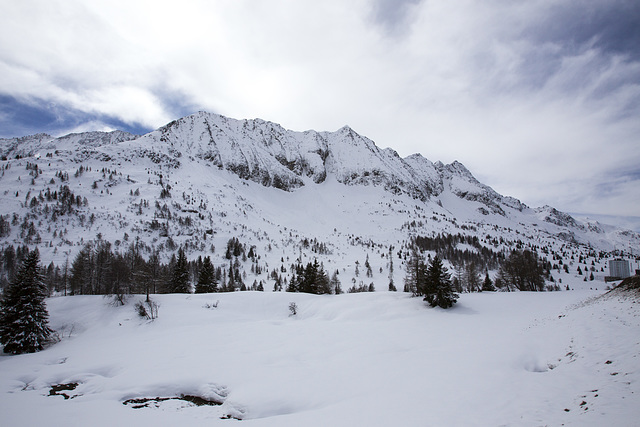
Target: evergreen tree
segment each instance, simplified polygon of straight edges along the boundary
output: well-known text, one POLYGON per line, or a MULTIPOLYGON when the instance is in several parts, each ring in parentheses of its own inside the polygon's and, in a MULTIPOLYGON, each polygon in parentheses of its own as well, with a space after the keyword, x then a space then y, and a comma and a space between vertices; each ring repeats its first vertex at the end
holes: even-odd
POLYGON ((277 292, 282 291, 283 286, 282 285, 282 277, 277 275, 274 283, 273 292, 277 292))
POLYGON ((292 276, 290 280, 289 284, 286 289, 287 292, 302 292, 302 283, 304 276, 304 268, 301 264, 297 264, 292 269, 292 276))
POLYGON ((467 292, 474 292, 480 290, 480 286, 481 284, 480 279, 480 275, 478 271, 477 265, 473 262, 469 262, 465 264, 464 271, 464 281, 466 285, 467 292))
POLYGON ((491 292, 496 290, 496 289, 487 271, 482 286, 482 291, 489 291, 491 292))
POLYGON ((7 274, 7 278, 9 282, 13 281, 15 273, 17 260, 17 256, 16 251, 13 245, 10 245, 5 248, 3 252, 4 264, 4 269, 7 274))
POLYGON ((458 296, 453 290, 450 275, 447 268, 443 265, 441 260, 437 254, 432 260, 426 272, 425 285, 425 296, 424 300, 428 302, 433 307, 438 306, 442 308, 449 308, 453 306, 457 300, 458 296))
POLYGON ((464 291, 465 279, 465 271, 463 263, 458 263, 453 265, 453 274, 452 281, 453 287, 455 291, 460 293, 464 291))
POLYGON ((317 258, 313 263, 309 262, 304 270, 300 291, 305 293, 309 293, 318 294, 318 285, 317 281, 318 277, 319 265, 317 258))
POLYGON ((48 326, 48 313, 44 302, 47 290, 43 282, 39 264, 39 251, 35 248, 24 259, 13 281, 5 291, 0 304, 0 342, 4 347, 4 352, 15 354, 30 353, 42 350, 53 332, 48 326))
POLYGON ((323 265, 321 265, 317 271, 316 281, 317 283, 316 289, 318 294, 332 294, 334 289, 331 285, 330 279, 324 269, 323 265))
POLYGON ((161 273, 161 269, 160 262, 157 250, 156 250, 154 246, 152 253, 149 258, 147 265, 147 271, 149 279, 147 283, 148 286, 146 290, 147 296, 147 301, 149 301, 149 293, 157 294, 157 285, 160 280, 161 273))
MULTIPOLYGON (((8 236, 10 233, 10 223, 4 216, 0 215, 0 238, 8 236)), ((8 214, 7 217, 8 219, 8 214)))
POLYGON ((215 271, 210 257, 206 256, 203 260, 198 279, 195 289, 195 293, 209 293, 218 291, 217 286, 217 282, 215 276, 215 271))
POLYGON ((85 294, 87 289, 89 288, 91 276, 91 248, 89 244, 86 244, 79 252, 76 256, 71 266, 71 276, 69 280, 72 295, 85 294))
POLYGON ((316 294, 331 294, 333 290, 331 286, 330 281, 322 265, 321 265, 316 258, 313 263, 308 263, 306 267, 302 269, 302 266, 296 267, 296 271, 298 272, 298 284, 295 291, 316 294))
POLYGON ((373 274, 372 272, 372 268, 369 262, 369 258, 368 254, 367 254, 365 262, 366 274, 366 276, 370 278, 373 274))
POLYGON ((411 292, 413 296, 424 295, 425 281, 425 267, 424 260, 417 247, 414 246, 412 250, 410 258, 407 263, 404 291, 407 292, 411 292))
MULTIPOLYGON (((227 285, 227 276, 226 272, 223 272, 222 277, 222 281, 220 291, 223 292, 229 292, 229 289, 227 285)), ((233 291, 232 289, 231 291, 233 291)))
POLYGON ((333 274, 330 281, 330 288, 333 290, 331 291, 337 295, 340 294, 344 293, 341 287, 341 283, 339 279, 338 278, 338 270, 335 270, 333 274))
POLYGON ((231 261, 230 260, 229 269, 227 273, 228 279, 228 280, 226 289, 231 292, 235 291, 235 278, 233 262, 231 261))
POLYGON ((392 251, 394 246, 390 246, 389 248, 389 252, 388 256, 389 260, 389 291, 397 291, 397 289, 394 283, 394 273, 393 256, 392 251))
POLYGON ((184 251, 181 247, 178 251, 178 255, 169 287, 169 292, 174 293, 190 293, 189 267, 184 251))

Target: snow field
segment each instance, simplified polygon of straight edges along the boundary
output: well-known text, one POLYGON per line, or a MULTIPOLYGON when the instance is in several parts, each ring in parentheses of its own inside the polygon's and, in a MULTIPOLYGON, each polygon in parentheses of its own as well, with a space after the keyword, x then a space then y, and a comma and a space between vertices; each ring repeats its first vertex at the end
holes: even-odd
POLYGON ((374 426, 403 425, 634 425, 640 412, 638 365, 640 321, 637 302, 612 298, 592 300, 600 292, 576 291, 548 293, 497 293, 463 294, 453 310, 428 309, 422 301, 402 293, 384 292, 322 296, 301 294, 245 292, 226 294, 152 296, 160 304, 159 318, 152 322, 142 321, 133 310, 134 295, 126 306, 114 307, 107 298, 86 296, 49 298, 51 326, 63 334, 63 341, 37 354, 0 357, 0 405, 5 425, 189 425, 221 425, 238 421, 219 419, 227 415, 243 418, 242 424, 265 426, 365 425, 374 426), (224 402, 221 406, 198 406, 174 399, 138 409, 122 404, 126 399, 168 397, 196 395, 224 402), (48 395, 52 384, 80 383, 68 399, 48 395), (289 302, 298 304, 298 315, 290 316, 289 302), (218 300, 218 308, 205 308, 218 300))

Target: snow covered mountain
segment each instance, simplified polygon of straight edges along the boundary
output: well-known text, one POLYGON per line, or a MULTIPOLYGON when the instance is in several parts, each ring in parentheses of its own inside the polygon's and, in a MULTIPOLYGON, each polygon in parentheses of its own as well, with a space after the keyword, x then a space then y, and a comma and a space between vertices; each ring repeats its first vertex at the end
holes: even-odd
POLYGON ((184 245, 190 255, 215 253, 231 237, 240 237, 244 244, 257 246, 272 263, 286 257, 319 257, 313 246, 301 244, 304 240, 325 243, 324 262, 344 268, 376 246, 401 248, 413 235, 430 236, 450 233, 477 237, 482 245, 498 251, 520 245, 557 250, 572 246, 588 252, 639 247, 639 234, 596 223, 583 223, 551 207, 532 209, 515 198, 503 196, 474 178, 470 171, 457 161, 446 165, 415 154, 402 159, 393 149, 379 149, 374 142, 346 126, 334 132, 295 132, 264 120, 236 120, 212 113, 200 112, 172 122, 140 137, 119 131, 72 134, 58 138, 44 134, 0 140, 0 155, 2 159, 0 245, 25 244, 41 246, 42 260, 60 263, 76 254, 87 240, 104 239, 118 247, 137 241, 147 253, 153 248, 166 256, 179 245, 184 245), (353 254, 353 247, 361 247, 362 255, 353 254))
POLYGON ((177 161, 183 154, 207 161, 218 167, 234 172, 241 178, 287 190, 292 190, 304 185, 307 177, 318 185, 332 175, 339 183, 354 185, 378 185, 395 194, 407 194, 424 201, 441 194, 445 189, 445 185, 458 196, 470 200, 480 200, 498 212, 505 214, 499 206, 502 202, 502 197, 490 188, 479 183, 463 165, 457 162, 450 165, 435 164, 418 154, 403 159, 392 149, 381 150, 369 139, 358 134, 347 126, 335 132, 294 132, 283 129, 280 125, 260 120, 233 120, 217 115, 202 112, 178 120, 136 140, 132 145, 144 148, 140 155, 160 152, 177 161))
POLYGON ((178 120, 140 137, 119 131, 73 134, 57 138, 44 134, 0 140, 0 287, 7 282, 8 255, 17 257, 16 245, 38 246, 47 274, 54 270, 64 275, 63 284, 47 283, 53 297, 47 300, 51 326, 61 341, 39 353, 0 358, 0 410, 6 425, 39 425, 56 420, 95 425, 224 425, 241 418, 254 425, 425 425, 521 425, 632 425, 638 418, 638 294, 618 291, 602 295, 611 251, 638 263, 629 250, 640 246, 638 233, 575 218, 550 206, 532 208, 479 182, 461 163, 433 163, 418 153, 404 158, 345 127, 333 132, 294 132, 262 120, 237 120, 202 112, 178 120), (499 265, 512 249, 530 249, 544 260, 549 289, 568 292, 478 292, 468 285, 454 309, 427 309, 423 300, 387 286, 394 282, 401 289, 413 242, 428 254, 439 252, 457 280, 477 263, 475 273, 494 276, 499 265), (152 295, 161 316, 151 322, 135 315, 146 286, 150 293, 164 290, 158 262, 141 269, 134 256, 157 254, 164 264, 182 246, 190 261, 207 254, 221 274, 219 293, 152 295), (298 266, 317 262, 344 287, 377 291, 332 296, 282 292, 298 266), (235 255, 225 255, 231 241, 244 248, 235 255), (85 290, 72 283, 76 264, 78 281, 88 282, 85 290), (127 288, 106 286, 108 275, 113 283, 127 288), (266 292, 231 292, 240 288, 266 292), (117 295, 107 299, 91 293, 117 295), (104 256, 110 250, 123 257, 104 256))

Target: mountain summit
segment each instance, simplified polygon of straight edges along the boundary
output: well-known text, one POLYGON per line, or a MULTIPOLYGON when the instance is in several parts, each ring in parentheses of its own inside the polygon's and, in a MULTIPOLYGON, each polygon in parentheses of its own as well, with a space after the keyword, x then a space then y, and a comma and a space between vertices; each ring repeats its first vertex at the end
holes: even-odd
MULTIPOLYGON (((423 201, 437 197, 447 188, 462 198, 481 201, 493 212, 504 214, 502 197, 489 187, 479 183, 463 165, 457 161, 449 165, 434 163, 418 154, 403 159, 392 149, 379 149, 374 142, 346 126, 334 132, 318 132, 314 131, 298 132, 290 131, 277 124, 261 120, 234 120, 215 114, 200 112, 172 122, 154 131, 128 143, 140 157, 165 158, 178 168, 182 155, 198 159, 234 173, 243 179, 289 191, 311 182, 318 184, 324 182, 329 175, 341 183, 351 185, 376 185, 396 194, 406 194, 423 201)), ((523 207, 519 202, 514 204, 519 209, 523 207)), ((513 207, 513 202, 510 198, 508 204, 513 207)))

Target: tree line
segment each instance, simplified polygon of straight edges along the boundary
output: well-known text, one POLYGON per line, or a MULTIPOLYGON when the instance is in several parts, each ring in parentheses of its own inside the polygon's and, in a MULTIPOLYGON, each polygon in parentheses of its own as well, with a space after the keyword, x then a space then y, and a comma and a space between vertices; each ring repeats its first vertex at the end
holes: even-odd
MULTIPOLYGON (((67 260, 62 266, 52 263, 41 269, 43 281, 46 285, 47 294, 76 295, 113 295, 171 293, 196 293, 227 292, 251 290, 264 291, 265 285, 262 281, 251 284, 246 283, 247 274, 243 269, 243 261, 252 260, 251 271, 255 274, 262 272, 254 246, 250 247, 247 254, 245 246, 235 236, 228 241, 224 257, 226 262, 214 266, 210 256, 199 256, 191 261, 187 260, 185 248, 180 246, 167 263, 160 262, 159 252, 152 250, 148 259, 143 257, 144 248, 141 242, 131 242, 125 250, 116 251, 110 242, 100 239, 85 244, 72 261, 67 260)), ((342 292, 337 270, 330 278, 322 264, 315 260, 305 266, 299 263, 291 265, 291 277, 288 281, 275 273, 274 291, 304 292, 318 294, 338 294, 342 292)), ((17 267, 30 251, 27 246, 14 247, 10 245, 0 252, 0 288, 6 288, 15 277, 17 267)))
POLYGON ((482 270, 492 270, 497 269, 504 259, 504 255, 500 252, 497 252, 481 244, 477 236, 464 235, 460 234, 439 234, 433 237, 421 236, 415 236, 412 240, 412 246, 415 246, 422 251, 430 251, 438 253, 441 259, 445 259, 456 265, 464 265, 472 263, 482 270), (465 244, 473 247, 476 251, 471 251, 467 249, 462 250, 458 248, 458 244, 465 244))
MULTIPOLYGON (((245 275, 238 257, 243 251, 232 251, 228 264, 214 266, 209 256, 201 257, 191 261, 187 260, 185 249, 181 246, 171 257, 168 263, 161 263, 157 251, 152 251, 148 259, 143 258, 136 243, 131 243, 125 252, 114 252, 109 242, 99 241, 85 245, 75 258, 70 267, 68 288, 63 291, 72 295, 83 294, 122 294, 143 293, 149 294, 162 293, 187 293, 226 292, 247 289, 244 284, 245 275)), ((230 246, 236 244, 234 238, 230 246)))
MULTIPOLYGON (((534 291, 557 290, 557 285, 546 286, 546 280, 552 280, 550 273, 551 266, 549 262, 541 259, 535 251, 515 249, 500 263, 495 281, 490 278, 487 270, 483 281, 476 263, 472 262, 455 267, 455 274, 454 278, 446 271, 446 281, 450 282, 452 290, 459 292, 476 292, 500 290, 505 291, 534 291)), ((412 248, 411 255, 407 263, 404 291, 418 296, 426 294, 427 284, 427 271, 430 265, 437 259, 437 264, 443 263, 440 254, 433 258, 428 253, 426 261, 417 245, 412 248)))

